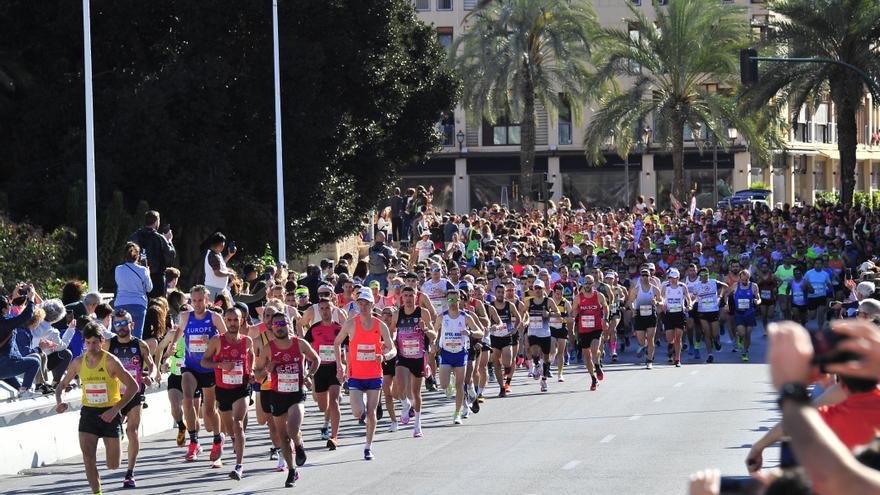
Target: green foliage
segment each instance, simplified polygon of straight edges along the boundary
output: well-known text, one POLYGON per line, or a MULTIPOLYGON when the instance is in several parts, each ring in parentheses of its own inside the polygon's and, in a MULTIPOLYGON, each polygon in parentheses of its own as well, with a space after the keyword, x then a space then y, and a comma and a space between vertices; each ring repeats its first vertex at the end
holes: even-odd
POLYGON ((818 191, 815 193, 816 203, 828 205, 836 205, 840 203, 840 191, 818 191))
POLYGON ((766 183, 761 181, 753 181, 755 182, 750 182, 748 189, 753 190, 769 190, 770 186, 766 183))
POLYGON ((880 207, 880 192, 872 192, 874 193, 867 192, 855 191, 853 198, 853 205, 860 208, 863 207, 873 210, 880 207))
POLYGON ((70 230, 61 227, 47 234, 38 227, 28 222, 12 222, 5 213, 0 213, 0 287, 10 291, 17 282, 31 281, 40 293, 45 293, 47 289, 50 296, 58 286, 59 281, 57 277, 61 274, 62 260, 75 236, 70 230))
POLYGON ((262 267, 275 266, 277 264, 270 244, 266 243, 262 257, 259 260, 262 267))
MULTIPOLYGON (((122 0, 92 8, 98 213, 102 282, 107 269, 119 262, 120 244, 141 224, 138 217, 147 204, 161 212, 163 222, 172 223, 181 267, 195 273, 203 258, 202 242, 217 229, 236 239, 241 255, 260 254, 266 242, 276 245, 274 117, 271 2, 149 2, 122 0)), ((403 168, 421 161, 440 144, 436 124, 442 112, 454 108, 460 85, 444 62, 445 54, 433 28, 419 21, 407 0, 299 0, 279 3, 285 203, 288 251, 294 257, 356 230, 362 216, 386 194, 403 168)), ((84 130, 81 2, 0 1, 0 53, 19 69, 21 90, 6 99, 0 117, 0 146, 5 152, 0 168, 13 219, 26 216, 48 230, 67 223, 80 234, 69 258, 85 260, 84 130)))

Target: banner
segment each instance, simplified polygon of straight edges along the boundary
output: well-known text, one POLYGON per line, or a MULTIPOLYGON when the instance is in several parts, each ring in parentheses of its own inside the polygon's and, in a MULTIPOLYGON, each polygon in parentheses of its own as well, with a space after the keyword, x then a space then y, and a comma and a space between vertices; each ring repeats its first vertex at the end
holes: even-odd
POLYGON ((641 220, 636 220, 634 228, 634 248, 637 252, 640 238, 643 229, 643 225, 641 220))

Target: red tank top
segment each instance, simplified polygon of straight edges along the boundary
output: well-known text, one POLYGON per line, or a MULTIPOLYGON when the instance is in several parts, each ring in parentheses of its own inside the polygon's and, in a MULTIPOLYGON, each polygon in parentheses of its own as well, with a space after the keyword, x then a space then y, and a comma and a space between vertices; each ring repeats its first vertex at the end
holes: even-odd
POLYGON ((328 325, 318 322, 309 329, 305 337, 305 339, 320 356, 321 365, 328 364, 335 364, 336 360, 334 342, 342 327, 336 323, 332 323, 328 325))
POLYGON ((589 297, 585 297, 583 293, 579 294, 578 307, 578 327, 579 333, 586 333, 603 330, 602 313, 598 298, 598 292, 594 290, 593 295, 589 297))
POLYGON ((295 336, 291 336, 291 346, 287 349, 282 349, 277 346, 275 341, 270 341, 269 346, 271 354, 271 362, 275 364, 274 369, 271 374, 272 390, 277 393, 294 393, 301 392, 303 377, 303 357, 299 347, 299 338, 295 336))
POLYGON ((234 365, 232 369, 228 371, 217 368, 214 369, 216 386, 225 389, 232 389, 241 387, 248 383, 247 378, 251 372, 251 364, 248 358, 247 351, 246 340, 242 337, 238 343, 229 343, 225 335, 220 337, 220 350, 214 357, 214 362, 232 362, 234 365))
POLYGON ((355 319, 355 328, 349 344, 349 369, 348 374, 350 378, 361 379, 373 379, 382 377, 382 370, 381 363, 376 360, 376 356, 382 353, 382 348, 380 332, 380 322, 378 318, 372 317, 372 330, 365 330, 360 322, 364 315, 358 315, 355 319))

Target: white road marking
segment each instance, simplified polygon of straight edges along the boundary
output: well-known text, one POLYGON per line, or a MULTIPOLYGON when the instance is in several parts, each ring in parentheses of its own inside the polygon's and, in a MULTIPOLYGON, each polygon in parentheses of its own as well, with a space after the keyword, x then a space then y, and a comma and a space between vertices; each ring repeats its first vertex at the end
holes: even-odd
POLYGON ((690 375, 695 375, 699 373, 699 370, 694 370, 690 372, 690 375))
POLYGON ((573 469, 583 462, 579 460, 572 460, 565 464, 562 468, 564 470, 569 470, 573 469))
POLYGON ((606 436, 599 442, 602 443, 608 443, 612 441, 615 437, 615 435, 611 434, 610 434, 606 436))
POLYGON ((634 421, 639 419, 643 416, 639 415, 634 415, 629 418, 630 421, 634 421))
POLYGON ((674 388, 679 388, 683 386, 684 384, 684 382, 678 382, 674 384, 674 388))
POLYGON ((661 396, 654 399, 654 402, 657 403, 658 403, 664 400, 664 397, 661 396))

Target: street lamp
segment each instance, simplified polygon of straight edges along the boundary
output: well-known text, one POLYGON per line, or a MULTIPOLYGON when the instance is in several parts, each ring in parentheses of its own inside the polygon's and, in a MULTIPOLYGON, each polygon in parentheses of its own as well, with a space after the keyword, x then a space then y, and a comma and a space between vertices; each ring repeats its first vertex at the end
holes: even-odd
POLYGON ((465 139, 465 135, 463 131, 459 130, 456 136, 457 141, 459 146, 459 152, 461 153, 462 151, 463 143, 465 139))

